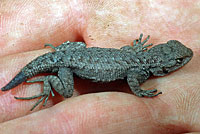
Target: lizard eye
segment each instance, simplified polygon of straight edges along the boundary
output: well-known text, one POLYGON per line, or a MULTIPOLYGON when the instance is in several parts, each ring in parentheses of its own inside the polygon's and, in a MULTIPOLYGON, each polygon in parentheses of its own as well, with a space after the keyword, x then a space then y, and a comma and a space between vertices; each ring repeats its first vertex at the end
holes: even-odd
POLYGON ((183 60, 184 59, 180 58, 175 61, 180 64, 181 64, 183 60))

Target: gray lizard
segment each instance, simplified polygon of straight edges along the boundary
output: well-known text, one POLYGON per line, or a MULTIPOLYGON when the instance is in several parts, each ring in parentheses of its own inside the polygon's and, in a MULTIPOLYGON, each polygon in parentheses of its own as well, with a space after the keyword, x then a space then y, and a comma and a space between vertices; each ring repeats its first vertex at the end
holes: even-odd
POLYGON ((53 88, 61 95, 67 98, 73 95, 74 88, 73 73, 80 77, 84 79, 90 79, 96 82, 108 82, 113 81, 119 79, 126 79, 131 90, 136 96, 143 97, 153 97, 158 95, 162 93, 162 92, 155 93, 158 91, 155 89, 149 90, 145 90, 141 89, 139 85, 147 80, 151 76, 163 76, 169 74, 169 73, 178 69, 183 66, 190 61, 193 55, 192 50, 186 47, 180 42, 175 40, 171 40, 166 43, 157 45, 149 49, 146 48, 153 44, 143 45, 148 41, 150 36, 149 36, 142 42, 143 33, 139 38, 133 41, 133 46, 125 46, 119 49, 111 48, 104 48, 94 47, 86 48, 86 44, 82 42, 65 42, 59 46, 55 47, 50 44, 45 44, 45 46, 49 46, 55 50, 54 52, 50 52, 38 57, 25 66, 8 84, 1 89, 2 91, 6 91, 11 89, 15 87, 25 81, 29 83, 38 82, 44 82, 43 92, 37 95, 30 97, 14 97, 17 99, 32 99, 36 98, 41 97, 31 110, 33 110, 38 104, 44 100, 43 106, 45 106, 49 97, 50 93, 54 96, 52 89, 53 88), (27 79, 44 72, 53 73, 57 73, 59 76, 51 75, 45 76, 41 78, 34 80, 30 81, 26 81, 27 79))

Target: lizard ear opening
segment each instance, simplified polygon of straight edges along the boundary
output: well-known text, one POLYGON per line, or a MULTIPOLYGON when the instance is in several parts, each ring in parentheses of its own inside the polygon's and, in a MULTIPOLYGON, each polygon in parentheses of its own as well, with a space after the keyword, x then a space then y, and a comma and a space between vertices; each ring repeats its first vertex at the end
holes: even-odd
POLYGON ((158 67, 150 69, 150 73, 154 76, 163 76, 169 73, 169 71, 163 68, 158 67))
POLYGON ((176 62, 179 64, 182 64, 183 60, 183 58, 179 58, 177 60, 176 58, 176 62))

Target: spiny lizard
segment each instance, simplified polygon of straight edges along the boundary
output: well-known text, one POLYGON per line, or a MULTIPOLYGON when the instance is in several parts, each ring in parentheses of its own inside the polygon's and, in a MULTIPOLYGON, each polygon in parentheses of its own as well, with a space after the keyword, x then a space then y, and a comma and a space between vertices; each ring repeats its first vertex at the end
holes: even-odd
POLYGON ((49 46, 55 50, 54 52, 50 52, 38 57, 25 66, 8 84, 1 89, 2 91, 6 91, 11 89, 15 87, 25 81, 30 83, 42 81, 44 84, 43 92, 37 95, 30 97, 14 97, 17 99, 33 99, 41 97, 31 110, 32 110, 41 102, 45 99, 44 106, 45 106, 49 97, 50 93, 54 96, 52 89, 53 88, 61 95, 67 98, 73 95, 74 88, 73 73, 80 77, 84 79, 90 79, 96 82, 108 82, 113 81, 119 79, 126 79, 131 90, 136 96, 143 97, 153 97, 158 95, 162 93, 162 92, 155 93, 158 91, 155 89, 149 90, 145 90, 141 89, 139 85, 147 80, 151 76, 163 76, 169 74, 169 73, 178 69, 183 66, 190 61, 193 55, 192 50, 186 47, 180 42, 175 40, 171 40, 166 43, 157 45, 149 49, 146 48, 153 44, 143 45, 148 41, 150 36, 149 36, 142 42, 143 33, 139 38, 133 42, 133 46, 125 46, 119 49, 111 48, 104 48, 94 47, 86 48, 86 44, 82 42, 65 42, 59 46, 55 47, 49 43, 44 46, 49 46), (26 81, 27 79, 44 72, 53 73, 57 73, 59 76, 51 75, 45 76, 45 77, 30 81, 26 81))

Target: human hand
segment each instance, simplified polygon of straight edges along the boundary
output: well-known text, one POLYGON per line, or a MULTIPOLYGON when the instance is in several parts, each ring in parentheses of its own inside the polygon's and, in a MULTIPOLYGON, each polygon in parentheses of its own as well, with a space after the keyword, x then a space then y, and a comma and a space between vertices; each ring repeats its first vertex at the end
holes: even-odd
MULTIPOLYGON (((166 1, 161 3, 157 0, 151 1, 140 0, 126 1, 115 1, 111 0, 103 1, 44 1, 10 1, 2 0, 0 4, 0 44, 2 49, 0 51, 0 87, 3 87, 12 78, 18 73, 20 69, 33 59, 47 52, 53 51, 49 48, 43 49, 45 43, 49 43, 58 45, 67 40, 74 41, 85 41, 88 48, 93 46, 119 48, 129 44, 142 33, 146 35, 151 35, 149 43, 157 44, 165 42, 172 39, 178 40, 194 51, 194 57, 187 65, 175 72, 165 77, 156 77, 145 82, 141 87, 144 89, 151 89, 156 88, 164 93, 154 98, 139 98, 132 94, 117 92, 105 92, 81 95, 81 96, 69 98, 63 101, 62 97, 57 94, 55 98, 50 98, 46 107, 42 110, 42 105, 38 106, 31 115, 30 110, 37 100, 21 101, 14 99, 14 96, 32 96, 41 92, 43 83, 27 84, 22 84, 12 90, 5 92, 0 91, 0 128, 1 133, 57 133, 75 133, 79 134, 84 133, 121 133, 125 134, 146 133, 150 134, 158 133, 167 134, 175 133, 200 132, 200 103, 199 77, 200 71, 199 67, 200 65, 200 45, 198 44, 200 40, 200 23, 199 19, 200 15, 197 1, 192 1, 185 3, 179 0, 175 2, 166 1)), ((76 79, 75 84, 75 88, 80 92, 91 89, 95 91, 97 84, 91 84, 90 82, 76 79)), ((122 86, 115 83, 109 87, 109 90, 122 88, 126 91, 129 89, 125 81, 122 86)))

